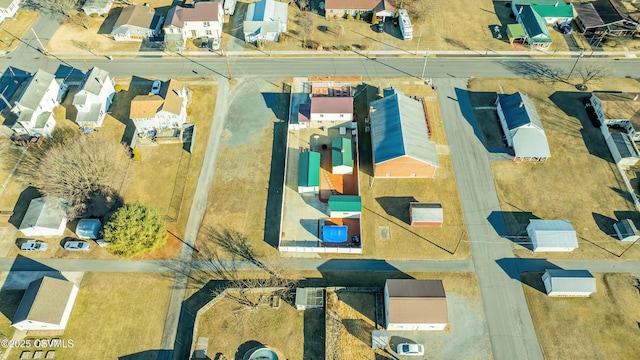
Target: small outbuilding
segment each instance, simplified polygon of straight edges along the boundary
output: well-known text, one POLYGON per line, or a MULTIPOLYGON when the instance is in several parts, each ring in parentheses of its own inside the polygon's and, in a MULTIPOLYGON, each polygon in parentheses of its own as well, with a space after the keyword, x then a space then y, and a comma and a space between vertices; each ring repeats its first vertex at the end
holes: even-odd
POLYGON ((350 139, 346 138, 336 138, 332 140, 332 173, 337 174, 350 175, 353 173, 354 161, 353 150, 353 146, 350 139))
POLYGON ((572 251, 578 247, 577 234, 568 220, 548 220, 532 219, 526 229, 529 236, 532 242, 534 252, 568 252, 572 251))
POLYGON ((317 308, 322 308, 324 305, 324 289, 320 288, 296 288, 295 303, 297 310, 303 310, 317 308))
POLYGON ((328 201, 328 205, 330 213, 330 217, 335 218, 359 218, 362 211, 362 201, 360 196, 352 195, 331 195, 328 201))
POLYGON ((71 312, 78 292, 78 287, 70 281, 62 280, 46 276, 30 283, 17 309, 13 319, 12 326, 19 330, 64 330, 68 321, 71 312))
POLYGON ((619 240, 623 242, 634 242, 640 239, 637 229, 631 219, 622 219, 613 225, 614 230, 619 240))
POLYGON ((608 146, 612 155, 614 162, 624 168, 629 168, 635 166, 640 160, 640 152, 631 137, 626 133, 619 132, 611 134, 611 141, 607 141, 608 143, 613 142, 613 146, 608 146))
POLYGON ((86 0, 81 9, 84 13, 90 16, 94 14, 101 16, 108 14, 115 0, 86 0))
POLYGON ((385 283, 384 293, 385 323, 387 330, 444 330, 448 322, 448 315, 445 291, 441 280, 390 279, 385 283))
POLYGON ((90 239, 94 240, 98 238, 100 227, 101 229, 101 221, 98 219, 80 219, 76 227, 76 234, 79 238, 84 239, 90 239))
POLYGON ((62 199, 53 197, 41 197, 31 200, 31 201, 19 228, 24 235, 29 237, 34 236, 59 236, 63 235, 65 229, 68 221, 68 206, 62 199))
POLYGON ((300 153, 298 168, 298 193, 318 193, 320 184, 320 168, 321 158, 320 153, 311 151, 305 151, 300 153))
POLYGON ((444 217, 443 212, 442 203, 429 203, 411 202, 409 207, 410 221, 411 226, 442 226, 444 217))
POLYGON ((543 275, 542 278, 546 292, 548 296, 585 297, 589 296, 596 291, 596 281, 592 274, 586 270, 573 270, 551 269, 547 269, 543 275))
POLYGON ((546 135, 544 131, 542 123, 531 99, 525 94, 518 92, 509 95, 503 94, 499 94, 496 101, 496 106, 502 129, 508 146, 513 148, 514 152, 514 160, 533 160, 542 161, 550 158, 550 151, 546 135))

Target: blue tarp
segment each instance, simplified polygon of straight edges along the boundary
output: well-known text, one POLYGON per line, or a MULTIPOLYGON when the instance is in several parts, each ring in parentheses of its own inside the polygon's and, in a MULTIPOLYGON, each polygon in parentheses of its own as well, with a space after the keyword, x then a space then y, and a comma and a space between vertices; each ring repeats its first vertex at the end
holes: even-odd
POLYGON ((323 226, 323 232, 322 241, 332 243, 340 243, 347 242, 348 236, 348 226, 323 226))

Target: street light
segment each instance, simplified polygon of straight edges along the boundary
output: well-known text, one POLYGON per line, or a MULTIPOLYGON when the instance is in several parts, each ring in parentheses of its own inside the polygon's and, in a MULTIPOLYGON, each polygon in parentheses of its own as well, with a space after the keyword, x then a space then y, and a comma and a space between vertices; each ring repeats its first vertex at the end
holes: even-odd
POLYGON ((428 58, 430 54, 430 50, 428 48, 427 51, 425 54, 424 64, 423 67, 421 79, 424 81, 425 79, 425 74, 427 63, 428 58))

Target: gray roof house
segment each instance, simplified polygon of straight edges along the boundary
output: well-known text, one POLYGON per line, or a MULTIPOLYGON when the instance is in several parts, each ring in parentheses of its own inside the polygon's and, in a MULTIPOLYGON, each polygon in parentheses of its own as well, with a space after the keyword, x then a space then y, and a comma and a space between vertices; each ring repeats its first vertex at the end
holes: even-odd
POLYGON ((88 15, 96 14, 101 15, 108 14, 115 0, 86 0, 84 4, 81 9, 88 15))
POLYGON ((19 330, 64 330, 66 326, 78 292, 78 287, 71 282, 46 276, 30 283, 17 309, 13 319, 12 326, 19 330))
POLYGON ((68 205, 61 199, 53 197, 41 197, 32 200, 18 229, 26 236, 62 236, 68 221, 68 205))
POLYGON ((244 36, 246 42, 255 42, 259 40, 268 41, 278 41, 279 33, 287 31, 288 19, 288 3, 271 0, 262 0, 249 4, 243 27, 244 25, 244 36))
POLYGON ((568 220, 549 220, 531 219, 526 229, 529 236, 532 242, 534 252, 569 252, 578 247, 577 234, 568 220))
POLYGON ((540 161, 545 160, 550 157, 550 152, 547 138, 540 119, 532 101, 527 95, 519 92, 510 95, 499 94, 496 101, 498 116, 508 144, 515 151, 514 160, 536 160, 540 161))
POLYGON ((625 242, 632 242, 637 241, 640 237, 634 223, 631 219, 623 219, 613 224, 615 233, 620 241, 625 242))
POLYGON ((90 128, 101 127, 107 112, 112 102, 115 92, 115 83, 107 71, 94 66, 84 77, 75 95, 72 104, 77 108, 77 115, 75 121, 80 127, 88 127, 90 128))
POLYGON ((111 31, 114 40, 119 41, 141 41, 146 38, 152 37, 158 34, 162 24, 160 15, 156 14, 154 9, 149 6, 137 5, 131 5, 123 8, 111 31))
POLYGON ((434 177, 439 164, 435 143, 429 140, 429 132, 425 113, 421 103, 402 94, 392 89, 385 90, 386 96, 381 99, 371 102, 369 111, 374 169, 374 177, 434 177))
POLYGON ((596 291, 596 281, 592 274, 586 270, 573 270, 551 269, 547 269, 542 277, 543 282, 548 296, 564 296, 587 297, 596 291))
POLYGON ((12 130, 19 134, 39 135, 50 136, 56 124, 52 111, 59 104, 60 84, 56 81, 55 76, 42 70, 38 70, 30 79, 15 103, 11 111, 18 116, 16 123, 12 126, 12 130))

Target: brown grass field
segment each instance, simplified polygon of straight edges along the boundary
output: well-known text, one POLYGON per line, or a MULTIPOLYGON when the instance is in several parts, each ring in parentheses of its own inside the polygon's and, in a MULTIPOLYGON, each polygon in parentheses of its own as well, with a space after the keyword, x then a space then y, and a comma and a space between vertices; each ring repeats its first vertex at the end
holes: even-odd
POLYGON ((13 51, 20 43, 20 39, 24 37, 31 28, 41 12, 29 10, 19 10, 14 19, 7 19, 0 24, 0 29, 4 30, 0 39, 0 51, 13 51))
MULTIPOLYGON (((631 200, 622 178, 614 163, 599 129, 591 125, 581 102, 590 93, 578 92, 571 84, 520 79, 477 79, 472 82, 470 94, 498 92, 511 93, 519 90, 527 93, 534 103, 541 118, 551 150, 551 158, 543 163, 500 161, 493 161, 491 165, 502 210, 505 214, 509 235, 517 241, 524 242, 525 247, 517 246, 514 253, 518 256, 549 257, 555 259, 609 259, 636 260, 640 257, 640 248, 632 244, 620 244, 613 236, 612 223, 622 218, 630 218, 637 222, 640 218, 631 200), (565 219, 571 222, 579 237, 579 248, 570 253, 556 253, 534 254, 528 248, 525 228, 529 219, 537 217, 543 219, 565 219)), ((640 83, 630 79, 601 79, 589 85, 590 89, 639 91, 640 83)))
POLYGON ((545 357, 549 359, 581 358, 598 359, 629 359, 638 357, 638 347, 640 346, 638 322, 640 318, 640 311, 636 305, 640 298, 634 277, 628 274, 594 274, 597 282, 597 292, 586 298, 550 298, 546 296, 541 278, 542 272, 521 274, 524 283, 523 287, 540 346, 545 357))

